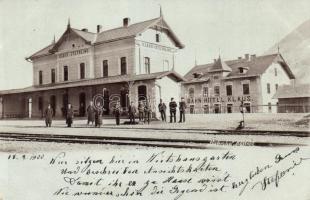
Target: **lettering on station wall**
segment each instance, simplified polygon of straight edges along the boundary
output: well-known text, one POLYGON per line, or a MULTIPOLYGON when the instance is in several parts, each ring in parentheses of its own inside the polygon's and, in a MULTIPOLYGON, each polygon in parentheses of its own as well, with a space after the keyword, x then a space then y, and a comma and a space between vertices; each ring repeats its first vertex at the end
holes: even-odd
POLYGON ((252 99, 250 95, 247 95, 243 96, 226 96, 206 97, 200 98, 202 97, 192 98, 187 98, 187 103, 191 104, 198 103, 213 103, 230 102, 234 103, 232 102, 248 101, 252 101, 252 99))
POLYGON ((176 51, 172 48, 159 45, 151 43, 145 42, 141 42, 143 47, 151 48, 163 51, 174 52, 176 51))
POLYGON ((77 50, 69 52, 61 53, 58 55, 58 58, 63 58, 77 55, 86 54, 88 53, 88 49, 80 49, 82 50, 77 50))

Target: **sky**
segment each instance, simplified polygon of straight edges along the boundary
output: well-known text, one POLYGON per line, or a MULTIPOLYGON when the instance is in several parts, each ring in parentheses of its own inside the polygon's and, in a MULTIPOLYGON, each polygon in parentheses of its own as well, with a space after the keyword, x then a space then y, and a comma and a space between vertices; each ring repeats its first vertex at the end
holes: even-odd
POLYGON ((85 28, 96 33, 96 24, 102 24, 103 30, 122 26, 122 18, 129 17, 133 23, 159 17, 159 4, 162 7, 164 18, 185 46, 185 48, 179 51, 176 57, 176 71, 183 75, 193 67, 196 59, 198 64, 210 63, 220 55, 224 60, 234 59, 247 53, 261 55, 277 42, 310 17, 310 0, 293 1, 289 0, 129 0, 19 0, 0 0, 0 90, 26 87, 32 85, 32 64, 24 59, 52 42, 54 34, 58 40, 65 30, 69 17, 72 27, 80 29, 85 28))

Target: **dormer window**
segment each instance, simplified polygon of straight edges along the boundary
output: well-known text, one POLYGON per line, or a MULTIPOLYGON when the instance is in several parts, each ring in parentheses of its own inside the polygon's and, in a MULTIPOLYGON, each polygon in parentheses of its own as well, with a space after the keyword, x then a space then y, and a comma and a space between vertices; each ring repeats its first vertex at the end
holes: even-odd
POLYGON ((213 77, 214 80, 218 80, 219 78, 219 76, 215 75, 213 77))
POLYGON ((201 78, 203 74, 201 73, 196 73, 198 72, 194 73, 193 74, 194 78, 201 78))
POLYGON ((245 74, 248 70, 248 68, 246 67, 239 67, 239 73, 241 74, 245 74))

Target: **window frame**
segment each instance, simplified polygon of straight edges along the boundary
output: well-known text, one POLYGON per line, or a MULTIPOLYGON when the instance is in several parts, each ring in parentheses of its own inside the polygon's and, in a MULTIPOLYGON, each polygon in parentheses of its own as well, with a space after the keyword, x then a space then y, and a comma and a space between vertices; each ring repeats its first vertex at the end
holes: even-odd
POLYGON ((267 83, 267 94, 271 94, 271 88, 270 83, 267 83))
POLYGON ((81 79, 85 79, 86 77, 86 67, 85 63, 81 62, 83 63, 80 63, 80 65, 79 70, 80 74, 79 78, 81 79))
POLYGON ((38 81, 39 85, 42 85, 43 83, 43 71, 41 70, 39 70, 39 80, 38 81))
POLYGON ((63 79, 64 81, 68 81, 69 79, 69 69, 67 65, 66 64, 63 68, 63 79))
POLYGON ((126 75, 128 73, 127 70, 127 58, 123 56, 124 57, 120 57, 120 74, 122 75, 126 75), (122 71, 125 70, 124 72, 122 71), (124 59, 124 63, 123 61, 124 59))
POLYGON ((226 87, 226 95, 228 96, 232 96, 233 94, 233 88, 232 84, 227 84, 226 87), (230 94, 228 94, 228 90, 227 89, 230 85, 231 90, 230 88, 230 94))
POLYGON ((243 95, 250 95, 250 84, 248 83, 242 83, 242 87, 243 95), (247 90, 248 88, 248 92, 246 94, 245 91, 246 91, 244 87, 246 84, 248 86, 247 90))
POLYGON ((51 70, 51 83, 55 83, 56 81, 56 70, 57 69, 53 68, 51 70))
POLYGON ((150 74, 150 70, 151 72, 150 67, 150 57, 144 57, 144 64, 145 72, 146 74, 150 74))
POLYGON ((109 75, 109 68, 108 65, 109 67, 108 60, 103 60, 102 63, 102 77, 108 77, 109 75))
POLYGON ((214 96, 220 96, 221 92, 220 91, 220 86, 219 85, 215 85, 214 88, 214 92, 213 90, 214 96), (218 93, 216 93, 217 90, 215 89, 218 88, 218 93))

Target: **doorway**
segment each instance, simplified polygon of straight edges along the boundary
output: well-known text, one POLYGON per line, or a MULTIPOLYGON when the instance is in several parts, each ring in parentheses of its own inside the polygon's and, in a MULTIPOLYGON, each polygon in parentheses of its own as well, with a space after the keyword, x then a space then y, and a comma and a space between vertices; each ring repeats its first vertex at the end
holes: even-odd
POLYGON ((80 93, 79 98, 79 115, 80 117, 84 117, 85 115, 85 111, 86 111, 85 107, 86 103, 86 97, 85 93, 80 93))
POLYGON ((146 101, 147 99, 147 89, 145 85, 141 85, 139 86, 138 87, 138 101, 146 101))
POLYGON ((53 111, 53 116, 55 116, 56 112, 56 97, 57 96, 53 95, 51 96, 50 97, 50 104, 53 111))

